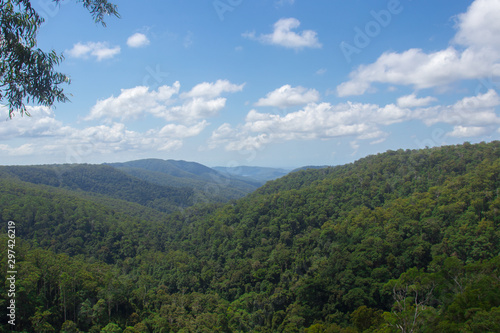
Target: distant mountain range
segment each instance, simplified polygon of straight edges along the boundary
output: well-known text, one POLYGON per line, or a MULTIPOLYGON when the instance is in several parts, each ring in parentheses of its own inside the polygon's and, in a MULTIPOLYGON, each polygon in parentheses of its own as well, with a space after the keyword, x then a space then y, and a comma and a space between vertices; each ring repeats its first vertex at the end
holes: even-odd
POLYGON ((283 176, 289 173, 291 169, 276 168, 264 167, 246 166, 228 167, 224 167, 218 166, 213 168, 213 169, 222 173, 227 174, 233 177, 237 177, 241 179, 252 179, 258 182, 264 183, 270 180, 274 180, 283 176))
MULTIPOLYGON (((279 168, 241 166, 235 167, 215 167, 211 168, 198 163, 179 160, 145 159, 121 163, 111 163, 107 164, 130 175, 155 184, 178 187, 189 187, 194 189, 199 193, 208 191, 215 201, 224 201, 241 197, 253 191, 270 180, 274 180, 287 174, 290 170, 279 168)), ((209 193, 202 193, 206 196, 209 193)))
POLYGON ((121 163, 112 163, 108 165, 129 175, 150 183, 165 186, 170 186, 180 188, 186 187, 194 190, 195 202, 203 201, 204 202, 224 202, 233 199, 239 198, 253 191, 263 184, 252 179, 246 179, 230 177, 223 175, 215 170, 201 164, 193 162, 171 160, 151 159, 145 159, 121 163))
POLYGON ((92 198, 101 197, 111 198, 139 204, 159 211, 170 212, 200 203, 223 202, 240 198, 254 191, 268 181, 276 179, 287 174, 289 170, 276 168, 240 166, 231 168, 219 167, 211 168, 198 163, 179 160, 145 159, 119 163, 107 163, 99 165, 83 164, 48 165, 28 166, 0 166, 0 178, 14 180, 68 190, 87 195, 92 198))

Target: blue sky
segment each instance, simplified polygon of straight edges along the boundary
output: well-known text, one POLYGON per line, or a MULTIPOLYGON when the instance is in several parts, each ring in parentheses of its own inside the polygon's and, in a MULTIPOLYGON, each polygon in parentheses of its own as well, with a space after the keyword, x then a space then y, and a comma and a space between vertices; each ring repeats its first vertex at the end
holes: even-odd
POLYGON ((68 0, 56 7, 51 0, 33 0, 33 5, 46 20, 38 35, 39 47, 47 51, 53 49, 64 54, 65 59, 58 69, 73 80, 65 90, 71 101, 51 108, 30 106, 31 118, 17 116, 9 121, 5 108, 0 110, 4 115, 0 124, 0 164, 104 163, 148 158, 179 159, 199 162, 209 166, 251 165, 281 167, 342 164, 390 149, 411 149, 451 144, 497 140, 500 136, 500 19, 500 0, 444 0, 439 2, 402 0, 367 1, 355 0, 212 0, 200 1, 170 0, 116 1, 121 18, 107 17, 105 27, 95 24, 81 5, 68 0))

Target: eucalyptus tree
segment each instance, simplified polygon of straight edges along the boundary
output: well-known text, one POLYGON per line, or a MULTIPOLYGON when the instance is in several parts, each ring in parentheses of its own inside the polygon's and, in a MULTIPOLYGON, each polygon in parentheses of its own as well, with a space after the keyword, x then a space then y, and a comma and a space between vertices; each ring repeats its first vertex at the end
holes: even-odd
MULTIPOLYGON (((58 72, 55 68, 64 58, 54 50, 46 52, 37 47, 37 34, 44 19, 34 8, 30 0, 0 0, 0 103, 9 108, 9 118, 18 112, 22 115, 29 115, 25 104, 33 103, 45 106, 52 106, 55 101, 65 102, 69 99, 64 93, 62 85, 71 83, 69 77, 62 73, 58 72)), ((90 12, 95 22, 105 26, 104 17, 110 15, 119 17, 116 5, 104 0, 75 0, 90 12)), ((58 5, 63 0, 52 0, 58 5)))

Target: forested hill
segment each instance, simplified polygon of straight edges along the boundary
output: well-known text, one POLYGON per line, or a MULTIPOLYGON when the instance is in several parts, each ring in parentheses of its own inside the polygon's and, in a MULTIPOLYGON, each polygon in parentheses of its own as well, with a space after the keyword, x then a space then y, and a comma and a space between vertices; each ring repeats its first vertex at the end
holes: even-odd
POLYGON ((349 164, 333 167, 325 167, 314 169, 299 170, 288 175, 275 182, 271 182, 257 190, 256 195, 290 189, 298 189, 305 186, 314 187, 320 182, 330 178, 332 182, 351 183, 352 191, 359 191, 361 187, 365 189, 369 187, 373 190, 387 192, 383 197, 393 198, 397 196, 404 196, 417 191, 425 191, 433 186, 441 184, 447 179, 467 173, 485 160, 498 158, 499 141, 495 141, 491 143, 472 145, 468 143, 458 146, 446 146, 429 149, 388 151, 384 153, 369 156, 349 164))
POLYGON ((121 163, 110 163, 109 165, 119 168, 137 168, 171 175, 180 178, 192 178, 202 180, 211 180, 211 177, 216 176, 216 172, 212 169, 198 163, 179 160, 146 159, 138 160, 121 163))
MULTIPOLYGON (((164 217, 130 218, 107 209, 98 209, 90 203, 66 202, 62 197, 46 195, 50 209, 35 218, 30 217, 45 205, 43 201, 16 198, 16 184, 2 192, 1 219, 6 221, 15 217, 19 226, 18 243, 18 328, 28 331, 152 332, 500 332, 500 141, 490 143, 468 144, 419 150, 398 150, 367 157, 343 166, 295 172, 271 182, 244 198, 224 205, 196 206, 164 217), (70 238, 79 244, 82 255, 70 252, 66 241, 70 238), (54 241, 40 245, 33 235, 42 235, 54 241), (29 217, 30 228, 21 228, 29 217), (63 223, 70 218, 74 223, 63 223)), ((8 271, 2 261, 1 275, 8 271)))
POLYGON ((244 177, 236 177, 231 174, 218 172, 218 171, 198 163, 185 161, 153 159, 146 159, 119 163, 110 163, 109 165, 130 175, 154 184, 184 188, 190 188, 194 190, 200 198, 197 201, 224 202, 233 199, 240 198, 253 191, 264 183, 252 178, 244 177))
POLYGON ((226 202, 230 200, 240 198, 258 188, 262 184, 250 180, 244 181, 223 175, 212 169, 197 163, 182 161, 168 161, 152 159, 104 165, 76 164, 31 166, 0 166, 0 179, 21 181, 37 185, 45 185, 77 192, 113 198, 135 203, 164 212, 172 212, 202 202, 226 202))
POLYGON ((188 187, 180 188, 169 186, 163 186, 147 182, 129 175, 110 166, 98 165, 77 164, 71 165, 25 166, 0 166, 0 179, 18 180, 39 185, 46 185, 84 193, 90 193, 136 203, 166 212, 171 212, 182 207, 186 207, 193 204, 194 189, 188 187))
POLYGON ((217 167, 212 168, 224 174, 227 174, 231 176, 240 178, 245 181, 247 179, 252 179, 262 184, 270 180, 274 180, 287 174, 291 171, 286 169, 281 168, 261 167, 248 166, 226 167, 217 167))

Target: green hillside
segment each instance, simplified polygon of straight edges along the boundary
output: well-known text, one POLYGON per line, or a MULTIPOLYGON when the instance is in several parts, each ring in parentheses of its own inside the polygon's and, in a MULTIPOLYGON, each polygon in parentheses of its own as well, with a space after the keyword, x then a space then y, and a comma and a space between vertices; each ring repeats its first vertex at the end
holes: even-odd
POLYGON ((71 165, 27 166, 0 166, 0 179, 13 179, 34 184, 41 184, 76 191, 81 193, 85 192, 136 203, 162 211, 169 212, 192 205, 194 192, 192 188, 185 187, 181 188, 157 185, 126 174, 110 166, 98 165, 75 164, 71 165))
POLYGON ((134 240, 136 236, 142 233, 142 227, 147 229, 155 223, 160 223, 166 218, 166 214, 138 204, 101 196, 89 196, 83 193, 41 185, 36 186, 31 184, 17 181, 0 179, 0 215, 2 221, 22 221, 17 224, 16 233, 18 240, 29 240, 35 247, 72 255, 82 255, 87 258, 95 258, 102 261, 114 263, 119 258, 125 258, 119 254, 127 250, 131 255, 135 255, 139 244, 134 240), (115 237, 132 244, 125 250, 122 246, 118 249, 115 237))
POLYGON ((283 176, 289 173, 291 171, 281 168, 259 167, 248 166, 226 167, 217 167, 212 168, 224 174, 226 174, 243 179, 252 179, 256 182, 263 184, 270 180, 274 180, 283 176))
MULTIPOLYGON (((14 219, 17 229, 16 258, 18 262, 17 329, 32 332, 52 331, 87 332, 500 332, 500 142, 490 142, 419 150, 398 150, 367 157, 348 165, 319 169, 300 170, 267 184, 244 198, 227 204, 196 206, 167 215, 130 215, 115 202, 116 209, 61 192, 50 187, 2 180, 0 214, 3 223, 14 219)), ((8 270, 2 260, 1 275, 8 270)), ((6 306, 6 299, 0 299, 0 307, 6 306)))
POLYGON ((141 169, 164 174, 169 175, 175 178, 186 178, 207 181, 211 181, 213 176, 216 176, 216 172, 210 168, 195 162, 180 161, 172 160, 150 159, 145 159, 143 160, 139 160, 121 163, 113 163, 107 164, 120 169, 132 168, 137 169, 141 169))
POLYGON ((195 202, 226 202, 229 200, 240 198, 258 188, 262 183, 252 179, 235 177, 226 173, 222 173, 198 163, 184 161, 153 159, 147 159, 120 163, 110 163, 109 165, 130 175, 151 183, 166 186, 185 188, 190 188, 195 191, 195 202))

